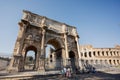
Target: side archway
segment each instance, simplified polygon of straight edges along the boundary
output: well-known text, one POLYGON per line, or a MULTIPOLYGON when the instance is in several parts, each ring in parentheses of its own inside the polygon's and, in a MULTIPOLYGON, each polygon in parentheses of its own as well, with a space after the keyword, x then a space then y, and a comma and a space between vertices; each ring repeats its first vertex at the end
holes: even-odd
POLYGON ((36 64, 37 52, 37 48, 31 45, 27 47, 26 48, 24 58, 24 70, 31 70, 29 71, 33 70, 36 70, 36 64))
POLYGON ((72 69, 74 71, 77 69, 76 64, 76 56, 74 52, 73 51, 69 51, 69 54, 70 62, 69 62, 72 69))
POLYGON ((57 69, 58 70, 62 68, 63 65, 63 61, 62 61, 63 57, 62 57, 62 48, 61 45, 63 45, 58 40, 54 38, 54 39, 50 39, 46 42, 47 47, 51 48, 49 50, 51 51, 49 51, 46 49, 46 55, 49 55, 46 58, 47 61, 46 61, 46 69, 50 70, 50 69, 57 69), (50 46, 50 47, 49 46, 50 46), (47 52, 48 51, 48 52, 47 52))

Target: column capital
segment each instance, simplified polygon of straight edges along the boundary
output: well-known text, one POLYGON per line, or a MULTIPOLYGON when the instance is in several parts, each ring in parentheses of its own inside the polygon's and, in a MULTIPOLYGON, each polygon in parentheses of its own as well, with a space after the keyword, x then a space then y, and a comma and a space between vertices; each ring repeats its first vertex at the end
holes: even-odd
POLYGON ((42 34, 44 35, 46 31, 46 29, 42 28, 42 34))
POLYGON ((40 26, 41 25, 42 28, 46 27, 46 17, 44 15, 42 19, 40 26))

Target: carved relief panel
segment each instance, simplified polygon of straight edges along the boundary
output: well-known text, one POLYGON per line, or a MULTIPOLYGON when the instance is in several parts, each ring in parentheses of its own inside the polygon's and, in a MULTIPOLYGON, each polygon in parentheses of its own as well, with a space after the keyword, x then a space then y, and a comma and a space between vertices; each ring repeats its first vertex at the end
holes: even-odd
POLYGON ((27 42, 28 43, 32 44, 33 43, 40 43, 42 35, 41 33, 41 29, 37 27, 33 27, 35 26, 31 27, 31 25, 29 28, 28 26, 26 33, 25 38, 27 42))
POLYGON ((77 53, 77 45, 74 37, 73 36, 69 36, 67 37, 68 39, 68 51, 73 51, 77 53))

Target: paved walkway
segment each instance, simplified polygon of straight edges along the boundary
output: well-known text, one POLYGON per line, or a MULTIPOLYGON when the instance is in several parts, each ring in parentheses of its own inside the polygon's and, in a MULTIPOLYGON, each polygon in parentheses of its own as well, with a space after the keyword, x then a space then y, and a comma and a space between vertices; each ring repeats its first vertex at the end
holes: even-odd
POLYGON ((120 80, 120 71, 118 74, 118 72, 113 74, 113 72, 106 73, 104 72, 88 73, 78 74, 73 74, 71 78, 68 78, 63 76, 59 74, 61 72, 59 71, 50 71, 42 73, 43 72, 28 71, 30 72, 20 72, 16 74, 14 73, 10 74, 5 71, 0 71, 0 80, 10 80, 10 79, 14 80, 18 79, 31 80, 120 80))

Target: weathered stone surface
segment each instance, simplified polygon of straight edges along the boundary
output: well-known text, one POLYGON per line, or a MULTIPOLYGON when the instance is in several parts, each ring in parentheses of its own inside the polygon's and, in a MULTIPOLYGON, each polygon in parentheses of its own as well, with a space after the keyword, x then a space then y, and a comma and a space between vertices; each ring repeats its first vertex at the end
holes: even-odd
POLYGON ((81 56, 83 64, 83 65, 87 66, 85 65, 90 65, 96 68, 97 69, 106 68, 110 68, 112 66, 119 66, 120 64, 120 48, 117 44, 117 46, 113 48, 93 48, 92 45, 84 45, 82 46, 83 45, 80 46, 81 56))
MULTIPOLYGON (((13 54, 14 55, 11 61, 10 65, 8 69, 10 71, 24 71, 25 69, 25 63, 26 55, 28 51, 33 50, 35 53, 35 61, 34 65, 33 70, 44 71, 45 71, 45 57, 46 51, 45 53, 45 48, 47 44, 50 44, 54 46, 56 50, 55 55, 56 57, 56 61, 60 61, 61 65, 58 66, 57 67, 67 66, 69 65, 70 67, 69 61, 67 61, 71 58, 69 56, 72 54, 75 56, 71 57, 72 58, 77 59, 75 60, 79 59, 78 55, 79 51, 78 49, 79 49, 76 43, 78 43, 78 40, 76 40, 77 35, 76 28, 72 26, 56 21, 48 18, 44 16, 42 16, 32 13, 28 11, 23 11, 23 16, 21 22, 19 22, 20 29, 18 35, 15 46, 13 54), (61 59, 62 60, 58 60, 57 58, 61 59), (63 61, 64 60, 66 61, 63 61)), ((74 66, 79 66, 79 65, 74 62, 74 66)), ((56 62, 57 66, 60 62, 56 62)))

